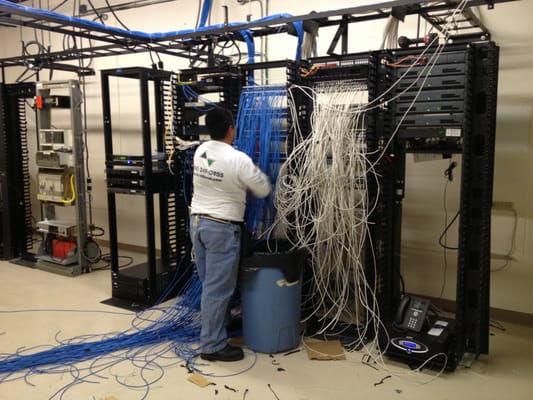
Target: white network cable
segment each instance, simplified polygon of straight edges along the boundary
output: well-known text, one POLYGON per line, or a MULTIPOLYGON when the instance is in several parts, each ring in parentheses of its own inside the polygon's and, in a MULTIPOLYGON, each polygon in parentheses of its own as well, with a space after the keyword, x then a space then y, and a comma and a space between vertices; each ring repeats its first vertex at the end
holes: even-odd
MULTIPOLYGON (((366 156, 366 143, 363 112, 353 113, 354 108, 364 109, 360 106, 367 98, 367 91, 355 81, 348 85, 344 81, 342 86, 333 84, 319 86, 314 93, 316 98, 312 120, 312 133, 306 138, 297 138, 297 144, 280 171, 280 178, 277 185, 276 204, 279 222, 288 228, 295 243, 310 249, 314 290, 312 315, 321 321, 321 332, 335 328, 343 315, 354 315, 355 323, 368 322, 368 315, 376 315, 375 311, 370 310, 375 302, 368 299, 367 281, 364 274, 364 252, 368 213, 367 178, 370 173, 366 156)), ((295 117, 294 103, 289 95, 289 108, 295 117)))
MULTIPOLYGON (((415 370, 408 372, 393 370, 384 363, 382 353, 377 347, 377 338, 365 344, 367 329, 377 332, 382 330, 374 288, 369 287, 365 275, 365 262, 364 245, 368 230, 368 217, 377 203, 369 204, 366 182, 370 179, 377 181, 379 194, 379 180, 374 170, 375 166, 386 153, 389 145, 395 137, 403 121, 417 100, 433 68, 448 41, 449 35, 445 30, 443 43, 438 43, 438 36, 429 44, 397 80, 383 94, 369 102, 361 97, 368 94, 356 86, 346 87, 345 82, 336 86, 323 86, 315 89, 293 85, 288 92, 288 104, 295 126, 295 147, 282 167, 277 185, 276 204, 279 222, 290 230, 296 245, 308 247, 311 253, 315 288, 313 315, 322 321, 322 332, 334 327, 348 313, 356 321, 365 325, 352 345, 363 345, 361 349, 368 356, 371 362, 392 374, 405 377, 414 375, 434 358, 441 357, 445 360, 442 370, 422 383, 427 383, 439 376, 445 369, 448 357, 444 354, 438 354, 425 361, 415 370), (376 158, 371 163, 366 157, 370 155, 365 147, 364 116, 366 112, 381 106, 382 102, 415 65, 424 65, 415 81, 387 101, 393 101, 420 83, 419 89, 385 145, 381 145, 376 158), (293 96, 296 89, 313 99, 312 132, 307 138, 303 138, 298 123, 298 114, 293 96), (424 64, 420 62, 431 49, 431 54, 424 64)), ((462 0, 449 18, 453 19, 466 7, 468 0, 462 0)))

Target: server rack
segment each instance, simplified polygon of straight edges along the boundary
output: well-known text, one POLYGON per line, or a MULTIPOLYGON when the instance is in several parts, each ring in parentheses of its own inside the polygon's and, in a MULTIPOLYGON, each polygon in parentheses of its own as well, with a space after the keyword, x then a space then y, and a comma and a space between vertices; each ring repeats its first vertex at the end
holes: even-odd
MULTIPOLYGON (((188 265, 191 261, 191 244, 189 230, 189 207, 192 194, 193 155, 197 144, 202 140, 207 139, 207 131, 203 119, 206 112, 213 107, 213 104, 226 108, 236 115, 242 88, 245 80, 241 70, 232 66, 227 66, 222 68, 197 68, 184 70, 172 75, 172 114, 173 128, 169 133, 172 146, 171 168, 174 172, 177 179, 175 216, 175 220, 179 230, 177 244, 183 264, 188 265), (183 140, 192 144, 185 149, 179 149, 174 140, 183 140)), ((189 278, 193 270, 189 270, 182 275, 184 280, 189 278)))
POLYGON ((237 114, 240 96, 242 88, 245 84, 245 78, 243 72, 238 67, 229 66, 221 68, 199 68, 182 70, 173 76, 173 116, 175 129, 173 135, 185 140, 198 140, 203 136, 207 135, 207 131, 200 119, 211 107, 200 99, 206 97, 210 101, 231 111, 233 115, 237 114), (184 89, 192 89, 187 93, 184 89))
MULTIPOLYGON (((394 154, 397 164, 405 164, 406 153, 441 153, 449 157, 453 153, 462 155, 459 240, 457 263, 456 313, 454 320, 444 319, 448 326, 449 333, 444 342, 433 342, 437 351, 420 354, 393 346, 388 347, 389 354, 403 359, 410 363, 421 362, 440 352, 444 352, 448 358, 436 357, 428 366, 453 370, 466 352, 477 356, 488 353, 489 327, 490 230, 495 129, 498 61, 498 48, 492 43, 472 43, 468 45, 447 46, 430 68, 423 72, 425 65, 417 65, 408 71, 389 67, 408 56, 420 57, 422 49, 399 50, 392 53, 383 51, 379 56, 379 64, 384 76, 391 76, 393 84, 398 81, 393 94, 398 98, 385 108, 387 116, 392 122, 385 139, 395 132, 396 137, 391 141, 392 146, 387 153, 394 154)), ((401 203, 404 191, 405 169, 399 165, 389 175, 394 183, 394 201, 381 196, 379 208, 388 209, 397 225, 401 227, 401 203)), ((394 310, 400 302, 400 291, 389 292, 382 305, 388 310, 394 310)), ((395 228, 392 237, 392 248, 400 249, 401 231, 395 228)), ((392 271, 400 271, 399 258, 393 256, 392 271)), ((428 336, 414 334, 409 337, 422 342, 428 336)), ((430 48, 425 57, 431 58, 437 50, 430 48)), ((384 321, 389 327, 394 315, 389 315, 389 320, 384 321)), ((393 282, 397 281, 395 274, 389 274, 393 282)), ((384 166, 388 161, 384 159, 380 164, 384 166)))
POLYGON ((72 276, 91 271, 91 264, 86 256, 87 246, 89 242, 89 231, 87 221, 86 181, 84 155, 84 140, 81 109, 82 98, 79 80, 66 80, 64 81, 45 81, 36 83, 35 104, 37 117, 38 151, 36 155, 36 161, 38 168, 39 184, 37 197, 40 202, 43 220, 37 222, 37 230, 42 233, 43 239, 36 256, 38 268, 52 272, 72 276), (66 202, 63 195, 70 188, 70 200, 66 202))
MULTIPOLYGON (((329 65, 310 77, 303 79, 304 86, 327 80, 367 78, 369 101, 375 106, 367 115, 367 149, 379 179, 375 184, 369 179, 369 201, 376 204, 370 219, 367 243, 366 276, 369 287, 374 288, 382 323, 390 328, 402 295, 401 250, 402 204, 406 181, 405 158, 407 153, 424 153, 461 154, 463 161, 461 188, 461 202, 455 319, 448 321, 450 334, 443 343, 436 343, 439 352, 443 350, 448 357, 434 360, 429 366, 453 370, 464 353, 488 354, 490 247, 490 211, 492 200, 492 189, 498 60, 498 48, 492 42, 447 46, 432 67, 424 73, 424 63, 410 68, 395 68, 395 64, 405 59, 416 59, 423 51, 428 52, 425 57, 430 58, 437 48, 416 48, 316 58, 308 61, 312 64, 329 65), (358 69, 349 65, 354 63, 359 65, 358 69)), ((380 344, 390 355, 399 357, 412 364, 430 358, 427 354, 417 358, 416 354, 406 349, 399 351, 382 339, 384 332, 372 332, 380 337, 380 344)), ((303 97, 299 99, 302 112, 299 124, 309 130, 308 121, 313 104, 303 97)))
POLYGON ((178 207, 178 201, 176 192, 177 180, 168 170, 164 143, 165 132, 170 123, 165 114, 170 78, 169 72, 137 67, 106 70, 101 71, 107 192, 112 290, 112 297, 109 302, 117 305, 131 308, 154 305, 167 288, 180 267, 179 261, 180 251, 177 247, 181 232, 175 217, 178 207), (141 142, 143 154, 130 154, 116 153, 113 144, 113 131, 111 107, 112 92, 110 86, 110 77, 136 81, 139 86, 139 98, 133 100, 140 102, 140 116, 139 127, 134 133, 141 142), (117 200, 119 196, 139 196, 143 198, 145 209, 144 220, 138 221, 140 229, 144 228, 146 235, 146 261, 126 268, 120 268, 118 250, 119 242, 117 222, 117 200), (157 254, 156 241, 156 212, 159 216, 160 255, 157 254), (154 106, 155 120, 151 121, 150 104, 154 106), (153 96, 150 96, 149 85, 153 84, 153 96), (155 134, 155 147, 152 149, 152 138, 155 134), (156 194, 159 200, 156 207, 156 194))
MULTIPOLYGON (((353 54, 335 57, 324 57, 314 58, 298 66, 296 76, 291 82, 314 89, 323 84, 336 85, 341 88, 352 83, 371 92, 370 77, 372 65, 367 54, 353 54)), ((306 334, 313 335, 322 329, 323 325, 315 311, 316 307, 314 298, 316 290, 313 286, 313 275, 312 266, 306 265, 304 270, 303 293, 305 308, 302 312, 307 323, 306 328, 306 334)), ((291 94, 294 101, 297 113, 297 119, 296 123, 303 137, 307 138, 312 132, 311 117, 314 111, 314 102, 310 95, 301 90, 293 90, 291 94)), ((349 327, 336 327, 325 333, 326 338, 339 338, 334 331, 344 332, 343 336, 355 338, 360 337, 364 329, 356 325, 349 327)), ((360 128, 365 130, 365 138, 368 146, 374 143, 372 137, 368 136, 368 123, 360 128)), ((367 277, 371 281, 375 281, 374 273, 367 277)), ((294 138, 291 136, 287 143, 293 143, 294 138)), ((368 190, 373 193, 374 189, 369 184, 368 190)), ((351 292, 356 294, 357 288, 353 287, 351 292)), ((368 258, 368 251, 364 254, 368 258)))

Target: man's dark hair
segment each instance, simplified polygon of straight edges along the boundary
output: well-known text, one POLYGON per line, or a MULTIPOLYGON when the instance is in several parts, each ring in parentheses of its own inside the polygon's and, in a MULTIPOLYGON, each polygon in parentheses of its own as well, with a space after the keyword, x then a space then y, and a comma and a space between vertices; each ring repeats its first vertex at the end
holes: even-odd
POLYGON ((209 111, 206 115, 206 125, 208 132, 212 139, 217 140, 223 139, 225 137, 229 127, 235 125, 234 118, 230 110, 225 109, 217 107, 209 111))

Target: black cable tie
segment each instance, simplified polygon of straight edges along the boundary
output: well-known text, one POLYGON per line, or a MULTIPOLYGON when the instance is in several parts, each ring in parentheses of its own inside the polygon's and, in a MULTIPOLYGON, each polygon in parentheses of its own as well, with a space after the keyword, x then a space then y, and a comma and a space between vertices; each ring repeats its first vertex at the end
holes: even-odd
POLYGON ((224 389, 225 388, 228 390, 235 392, 239 391, 238 390, 234 388, 227 386, 229 385, 224 385, 224 389))
POLYGON ((387 379, 391 378, 392 377, 391 375, 387 375, 378 382, 373 384, 375 385, 373 386, 376 386, 382 384, 383 384, 383 382, 387 379))
POLYGON ((248 392, 248 389, 245 389, 243 396, 243 400, 245 400, 246 396, 248 392))
POLYGON ((185 365, 179 365, 182 367, 187 369, 188 373, 194 373, 194 371, 190 366, 188 360, 185 365))
POLYGON ((272 388, 270 384, 267 384, 268 387, 272 393, 273 393, 277 400, 281 400, 279 398, 272 388))
POLYGON ((285 369, 280 367, 276 369, 278 370, 276 371, 280 372, 284 372, 285 370, 285 369))
POLYGON ((277 366, 281 364, 275 360, 272 360, 272 365, 273 365, 277 366))

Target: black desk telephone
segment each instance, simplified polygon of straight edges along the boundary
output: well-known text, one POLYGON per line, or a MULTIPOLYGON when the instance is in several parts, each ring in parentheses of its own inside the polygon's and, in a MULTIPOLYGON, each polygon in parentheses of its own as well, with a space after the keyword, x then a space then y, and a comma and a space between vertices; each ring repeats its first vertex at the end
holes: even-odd
POLYGON ((405 294, 401 298, 398 308, 396 312, 395 319, 393 324, 394 328, 402 330, 409 330, 417 332, 421 331, 429 308, 430 302, 429 300, 405 294))

